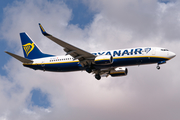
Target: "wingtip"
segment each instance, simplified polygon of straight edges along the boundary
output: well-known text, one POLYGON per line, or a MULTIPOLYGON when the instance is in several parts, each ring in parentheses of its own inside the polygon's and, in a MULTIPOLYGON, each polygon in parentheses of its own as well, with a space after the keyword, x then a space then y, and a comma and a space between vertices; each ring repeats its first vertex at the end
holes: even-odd
POLYGON ((39 22, 40 31, 41 29, 42 34, 46 36, 49 35, 45 30, 39 22))

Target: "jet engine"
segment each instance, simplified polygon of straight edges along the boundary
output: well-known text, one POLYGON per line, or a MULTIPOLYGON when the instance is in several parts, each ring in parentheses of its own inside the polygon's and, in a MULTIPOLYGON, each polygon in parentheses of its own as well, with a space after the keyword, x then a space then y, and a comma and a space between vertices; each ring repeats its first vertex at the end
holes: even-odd
POLYGON ((110 75, 113 77, 124 76, 126 76, 128 72, 128 69, 124 67, 119 67, 115 69, 110 71, 110 75))
POLYGON ((110 55, 99 55, 101 56, 97 56, 94 61, 96 63, 94 64, 101 65, 108 65, 113 63, 113 57, 110 55))

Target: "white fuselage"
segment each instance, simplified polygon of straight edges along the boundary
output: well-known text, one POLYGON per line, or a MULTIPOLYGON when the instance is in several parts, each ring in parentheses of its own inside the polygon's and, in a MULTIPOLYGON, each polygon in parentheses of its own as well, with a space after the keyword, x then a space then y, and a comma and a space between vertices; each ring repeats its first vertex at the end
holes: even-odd
MULTIPOLYGON (((97 56, 106 55, 111 55, 113 58, 113 64, 109 65, 93 65, 99 69, 109 67, 117 67, 133 65, 146 64, 159 63, 159 64, 163 63, 168 60, 174 57, 175 55, 176 54, 164 48, 154 47, 140 47, 136 48, 123 49, 115 50, 105 51, 95 52, 91 53, 97 56)), ((64 55, 66 56, 57 56, 42 58, 38 59, 34 59, 32 64, 23 64, 28 67, 34 66, 31 68, 36 69, 40 69, 50 71, 68 71, 68 68, 70 72, 71 71, 83 70, 83 69, 80 63, 79 65, 79 60, 75 59, 69 55, 64 55), (72 70, 71 68, 72 66, 72 70)))

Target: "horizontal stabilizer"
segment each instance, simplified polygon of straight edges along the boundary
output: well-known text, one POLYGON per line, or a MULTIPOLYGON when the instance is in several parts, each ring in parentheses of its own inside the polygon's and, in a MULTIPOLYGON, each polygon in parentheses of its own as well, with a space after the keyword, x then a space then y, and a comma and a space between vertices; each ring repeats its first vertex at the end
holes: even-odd
POLYGON ((14 54, 6 51, 5 52, 15 58, 23 63, 32 63, 33 61, 28 59, 14 54))

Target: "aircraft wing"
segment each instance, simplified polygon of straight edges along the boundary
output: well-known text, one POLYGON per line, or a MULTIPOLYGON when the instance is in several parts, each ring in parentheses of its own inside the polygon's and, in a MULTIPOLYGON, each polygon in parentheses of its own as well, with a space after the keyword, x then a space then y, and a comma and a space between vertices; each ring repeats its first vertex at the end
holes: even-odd
POLYGON ((59 39, 53 36, 46 32, 40 23, 39 22, 39 26, 43 35, 50 39, 64 48, 64 51, 68 54, 66 55, 71 55, 74 59, 78 59, 80 62, 80 63, 82 66, 89 65, 94 62, 94 60, 96 56, 88 52, 74 46, 59 39))

